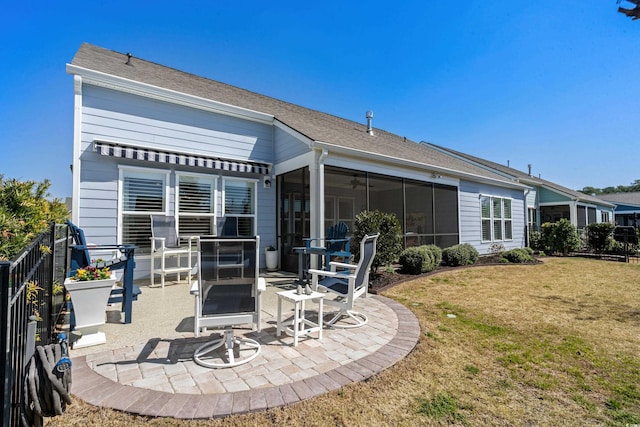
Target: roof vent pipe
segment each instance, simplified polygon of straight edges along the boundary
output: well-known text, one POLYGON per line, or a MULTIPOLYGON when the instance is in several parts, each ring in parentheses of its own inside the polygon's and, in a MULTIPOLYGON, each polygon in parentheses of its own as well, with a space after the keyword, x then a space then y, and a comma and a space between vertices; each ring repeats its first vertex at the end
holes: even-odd
POLYGON ((367 126, 367 132, 369 135, 373 135, 374 134, 373 132, 372 123, 373 113, 372 111, 368 111, 366 112, 367 126))
POLYGON ((528 164, 528 175, 531 176, 532 176, 532 165, 530 164, 528 164))

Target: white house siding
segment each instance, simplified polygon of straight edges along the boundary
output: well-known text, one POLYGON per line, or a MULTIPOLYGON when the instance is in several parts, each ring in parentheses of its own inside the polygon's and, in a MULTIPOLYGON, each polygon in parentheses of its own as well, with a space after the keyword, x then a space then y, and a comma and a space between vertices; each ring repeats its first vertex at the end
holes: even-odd
MULTIPOLYGON (((273 126, 256 122, 149 99, 143 97, 84 84, 81 135, 81 173, 79 199, 79 224, 85 231, 88 241, 98 244, 110 244, 115 242, 118 235, 118 165, 147 168, 165 172, 168 168, 152 162, 111 158, 94 153, 92 144, 96 139, 164 150, 233 159, 272 163, 273 141, 273 126)), ((262 176, 237 174, 235 176, 258 179, 257 192, 258 204, 257 229, 262 245, 276 244, 276 196, 275 185, 264 189, 262 176)), ((200 173, 209 173, 222 177, 219 171, 171 165, 168 200, 170 214, 174 213, 174 199, 175 171, 200 173)), ((148 274, 148 261, 140 259, 135 270, 138 278, 148 274)), ((221 212, 220 192, 223 179, 218 179, 217 213, 221 212)))
POLYGON ((525 229, 526 221, 524 216, 525 208, 525 197, 522 189, 513 189, 498 187, 480 183, 461 180, 459 188, 460 236, 460 242, 472 244, 482 254, 490 253, 491 242, 482 242, 481 237, 481 220, 480 195, 508 198, 512 199, 512 228, 513 240, 495 241, 502 244, 507 249, 520 248, 525 246, 525 229))

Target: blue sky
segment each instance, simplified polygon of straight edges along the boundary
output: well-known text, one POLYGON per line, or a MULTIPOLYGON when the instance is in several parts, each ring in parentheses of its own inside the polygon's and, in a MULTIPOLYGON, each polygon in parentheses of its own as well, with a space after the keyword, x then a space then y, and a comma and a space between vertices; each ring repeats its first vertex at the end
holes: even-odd
POLYGON ((149 1, 61 2, 27 1, 5 3, 0 17, 1 53, 4 62, 0 70, 0 173, 7 178, 52 180, 51 195, 60 198, 71 195, 71 159, 73 136, 73 82, 64 68, 84 41, 308 107, 364 123, 367 109, 375 112, 373 125, 417 141, 424 140, 524 170, 532 163, 533 173, 573 189, 626 185, 640 178, 640 128, 638 121, 640 98, 640 21, 633 21, 618 12, 615 0, 543 0, 532 2, 485 1, 449 2, 441 1, 293 2, 149 1))

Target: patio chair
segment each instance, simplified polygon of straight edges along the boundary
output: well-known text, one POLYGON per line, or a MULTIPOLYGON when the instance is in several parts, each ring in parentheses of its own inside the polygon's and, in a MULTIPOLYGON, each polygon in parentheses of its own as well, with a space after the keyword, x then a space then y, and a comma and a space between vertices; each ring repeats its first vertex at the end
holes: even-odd
POLYGON ((350 238, 346 237, 349 230, 348 226, 344 222, 340 222, 330 227, 327 228, 325 238, 315 238, 305 239, 305 243, 308 250, 319 252, 319 251, 323 254, 325 261, 325 269, 329 271, 329 265, 331 261, 332 257, 343 257, 345 263, 350 263, 352 255, 350 251, 350 238))
POLYGON ((239 236, 238 217, 217 217, 216 221, 217 225, 217 236, 239 236))
POLYGON ((123 269, 122 288, 118 287, 112 290, 108 303, 122 303, 121 311, 125 313, 124 323, 129 324, 132 320, 133 301, 137 300, 141 292, 140 288, 133 284, 133 274, 135 266, 134 253, 136 246, 128 244, 118 245, 98 245, 88 244, 83 230, 67 219, 68 229, 75 245, 70 245, 71 251, 69 276, 75 275, 78 269, 93 266, 99 268, 108 267, 112 270, 123 269), (105 258, 92 258, 91 252, 95 254, 99 253, 101 257, 108 254, 105 258))
POLYGON ((189 281, 192 269, 192 245, 195 237, 191 236, 180 238, 178 235, 174 216, 151 215, 151 285, 155 286, 155 274, 161 275, 161 285, 164 289, 165 281, 165 276, 169 274, 177 274, 177 280, 181 281, 181 273, 186 273, 186 280, 189 281), (169 258, 174 258, 176 263, 166 263, 169 258), (156 267, 156 262, 159 258, 159 267, 156 267), (186 258, 186 265, 183 264, 183 258, 186 258), (181 244, 182 240, 187 242, 181 244))
POLYGON ((265 289, 265 280, 259 277, 259 237, 200 237, 198 244, 197 279, 192 283, 191 292, 195 297, 194 333, 197 338, 202 331, 208 328, 222 331, 222 336, 200 346, 194 352, 194 361, 201 366, 212 368, 220 368, 237 366, 248 362, 259 355, 261 347, 255 339, 234 336, 234 326, 250 324, 254 329, 261 330, 261 294, 265 289))
POLYGON ((365 325, 368 321, 367 316, 353 310, 356 299, 360 297, 366 297, 368 288, 370 271, 376 252, 376 244, 379 234, 365 235, 360 244, 360 259, 356 265, 336 262, 330 262, 330 271, 312 269, 308 271, 312 276, 312 287, 314 291, 334 293, 338 296, 334 299, 325 299, 325 305, 338 307, 338 311, 331 320, 323 322, 327 325, 336 328, 353 328, 365 325), (340 267, 343 271, 337 271, 340 267))

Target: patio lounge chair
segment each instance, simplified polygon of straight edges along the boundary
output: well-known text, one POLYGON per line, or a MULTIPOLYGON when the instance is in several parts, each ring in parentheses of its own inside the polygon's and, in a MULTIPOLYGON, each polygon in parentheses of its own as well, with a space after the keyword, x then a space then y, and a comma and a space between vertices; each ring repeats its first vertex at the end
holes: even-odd
POLYGON ((315 252, 322 251, 325 259, 325 269, 329 271, 329 264, 332 257, 343 257, 345 263, 349 263, 351 259, 352 255, 350 251, 350 240, 347 236, 349 229, 347 225, 343 222, 340 222, 327 228, 325 237, 324 239, 316 238, 305 239, 305 242, 307 249, 315 252))
POLYGON ((330 271, 312 269, 308 271, 312 276, 312 289, 321 292, 326 291, 337 295, 336 299, 325 299, 325 304, 338 307, 338 311, 331 320, 323 322, 327 325, 338 328, 353 328, 365 325, 368 321, 367 316, 353 310, 355 300, 361 296, 366 297, 369 281, 369 274, 376 251, 376 244, 379 234, 365 235, 360 244, 360 258, 357 265, 334 262, 330 262, 330 271), (344 269, 338 272, 338 268, 344 269))
POLYGON ((131 323, 133 303, 141 292, 140 288, 133 284, 133 273, 135 265, 134 256, 135 245, 126 244, 122 245, 97 245, 87 244, 84 231, 67 219, 69 231, 75 245, 71 245, 70 269, 69 276, 75 275, 78 269, 85 268, 89 266, 100 268, 108 267, 112 270, 124 269, 122 281, 122 288, 113 288, 108 303, 122 303, 121 311, 125 312, 125 318, 124 323, 131 323), (99 253, 103 256, 109 254, 106 258, 94 261, 90 252, 99 253))
POLYGON ((155 285, 154 281, 156 273, 161 276, 161 285, 164 289, 166 274, 176 274, 179 282, 181 273, 186 273, 186 279, 188 283, 192 268, 191 260, 192 256, 192 245, 195 237, 191 236, 181 238, 178 236, 175 218, 171 216, 151 215, 151 286, 155 285), (170 258, 175 258, 175 264, 168 265, 167 260, 170 258), (156 267, 156 259, 159 258, 159 267, 156 267), (186 265, 183 264, 183 258, 186 258, 186 265), (181 245, 181 239, 187 241, 181 245))
POLYGON ((222 331, 222 336, 197 348, 194 354, 194 361, 204 367, 214 368, 233 367, 253 360, 260 352, 260 344, 254 339, 234 336, 234 326, 249 324, 260 332, 261 325, 261 293, 265 288, 265 280, 259 277, 259 236, 243 238, 237 237, 201 237, 198 242, 197 278, 192 284, 191 291, 195 298, 194 333, 197 338, 203 330, 209 328, 222 331))

